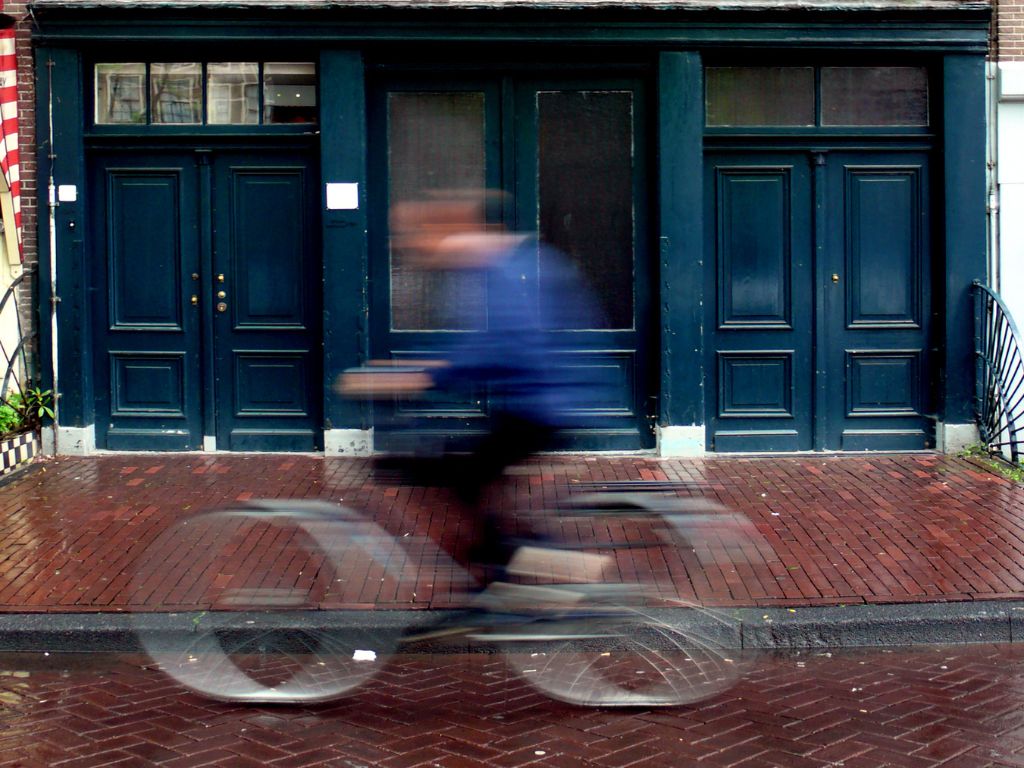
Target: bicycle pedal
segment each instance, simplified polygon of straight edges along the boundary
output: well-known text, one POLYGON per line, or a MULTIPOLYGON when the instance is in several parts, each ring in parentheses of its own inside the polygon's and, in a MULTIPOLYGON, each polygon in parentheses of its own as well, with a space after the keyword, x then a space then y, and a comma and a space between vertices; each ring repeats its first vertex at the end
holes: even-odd
POLYGON ((473 599, 473 606, 494 613, 521 613, 530 614, 535 612, 538 606, 548 607, 555 606, 569 607, 577 604, 585 598, 584 593, 571 588, 501 582, 493 582, 473 599))

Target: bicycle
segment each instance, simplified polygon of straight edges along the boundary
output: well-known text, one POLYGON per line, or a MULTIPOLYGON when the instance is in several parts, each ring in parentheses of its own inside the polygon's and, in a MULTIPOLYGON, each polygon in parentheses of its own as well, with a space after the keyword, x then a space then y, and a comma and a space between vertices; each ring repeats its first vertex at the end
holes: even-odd
POLYGON ((755 535, 749 521, 708 500, 649 494, 604 493, 577 497, 543 518, 553 530, 590 525, 595 536, 565 545, 523 543, 509 562, 504 577, 482 588, 429 537, 393 535, 356 510, 320 501, 260 501, 192 515, 173 524, 154 541, 132 584, 137 602, 180 608, 175 621, 160 622, 144 613, 134 613, 140 644, 165 672, 196 693, 219 700, 254 703, 309 703, 342 697, 380 672, 395 649, 436 648, 453 642, 503 652, 512 668, 535 688, 555 699, 586 706, 673 706, 706 699, 730 687, 745 669, 738 618, 675 596, 663 581, 646 582, 622 576, 630 555, 659 549, 670 554, 681 546, 719 560, 723 553, 739 554, 755 535), (467 597, 461 611, 425 626, 406 611, 355 611, 350 606, 370 602, 401 606, 425 586, 467 597))

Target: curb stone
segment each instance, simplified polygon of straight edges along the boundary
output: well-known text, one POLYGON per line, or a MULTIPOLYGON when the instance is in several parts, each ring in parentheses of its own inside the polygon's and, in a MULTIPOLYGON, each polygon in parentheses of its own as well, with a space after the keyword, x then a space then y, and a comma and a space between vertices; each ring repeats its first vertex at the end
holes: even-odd
MULTIPOLYGON (((713 609, 715 641, 725 647, 776 650, 1014 642, 1024 641, 1024 600, 860 605, 796 608, 753 608, 713 609)), ((0 614, 0 652, 141 652, 140 633, 150 642, 159 637, 178 637, 195 632, 198 622, 216 620, 216 614, 198 613, 14 613, 0 614)), ((257 631, 319 628, 342 633, 351 632, 364 641, 376 636, 394 638, 408 628, 436 624, 451 612, 387 610, 367 611, 348 610, 252 614, 250 627, 257 631)), ((680 627, 688 615, 685 609, 651 609, 646 612, 655 620, 680 627)), ((484 648, 461 641, 453 643, 404 646, 416 652, 450 650, 462 652, 484 648)))

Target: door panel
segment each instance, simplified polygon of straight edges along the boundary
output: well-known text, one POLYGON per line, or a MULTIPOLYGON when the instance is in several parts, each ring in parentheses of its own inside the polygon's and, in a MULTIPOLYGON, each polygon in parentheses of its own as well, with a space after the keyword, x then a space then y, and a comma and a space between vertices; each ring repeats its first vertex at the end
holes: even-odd
POLYGON ((171 170, 109 170, 107 181, 110 204, 108 221, 110 235, 108 255, 110 290, 110 326, 115 329, 183 330, 183 307, 180 277, 182 270, 182 209, 181 169, 171 170))
POLYGON ((131 450, 192 450, 204 447, 204 436, 215 436, 221 450, 313 450, 320 445, 320 310, 316 274, 316 184, 307 155, 300 152, 164 152, 153 149, 94 155, 95 307, 97 444, 104 448, 131 450))
POLYGON ((708 397, 712 447, 720 451, 785 451, 808 450, 812 447, 811 304, 811 225, 807 203, 812 185, 808 160, 796 153, 767 156, 708 155, 706 166, 706 199, 713 202, 712 214, 707 217, 708 276, 706 295, 716 297, 710 308, 713 330, 707 369, 717 384, 708 397))
POLYGON ((94 216, 96 265, 94 276, 97 296, 109 298, 94 304, 96 340, 97 445, 116 450, 190 450, 202 446, 201 391, 197 316, 189 301, 194 290, 191 275, 198 270, 197 223, 194 195, 196 173, 194 161, 189 155, 169 153, 140 157, 106 156, 97 158, 93 189, 96 206, 94 216))
POLYGON ((826 297, 828 400, 832 407, 826 418, 826 447, 845 450, 902 450, 926 448, 930 443, 927 409, 930 263, 927 156, 922 153, 863 154, 835 153, 829 156, 826 168, 827 195, 830 204, 827 228, 828 280, 823 287, 826 297))
POLYGON ((318 414, 320 400, 311 396, 320 380, 319 311, 316 291, 314 213, 317 207, 315 183, 308 162, 300 155, 251 155, 219 154, 213 162, 214 235, 213 272, 225 278, 215 286, 226 295, 214 302, 214 347, 216 351, 217 446, 231 450, 313 450, 319 446, 318 414))

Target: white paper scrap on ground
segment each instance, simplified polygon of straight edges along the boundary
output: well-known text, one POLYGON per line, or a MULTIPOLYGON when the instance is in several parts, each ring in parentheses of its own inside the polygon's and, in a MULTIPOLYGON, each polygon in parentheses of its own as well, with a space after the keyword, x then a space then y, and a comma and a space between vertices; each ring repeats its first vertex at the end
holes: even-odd
POLYGON ((354 661, 376 661, 376 653, 371 650, 355 650, 352 657, 354 661))

